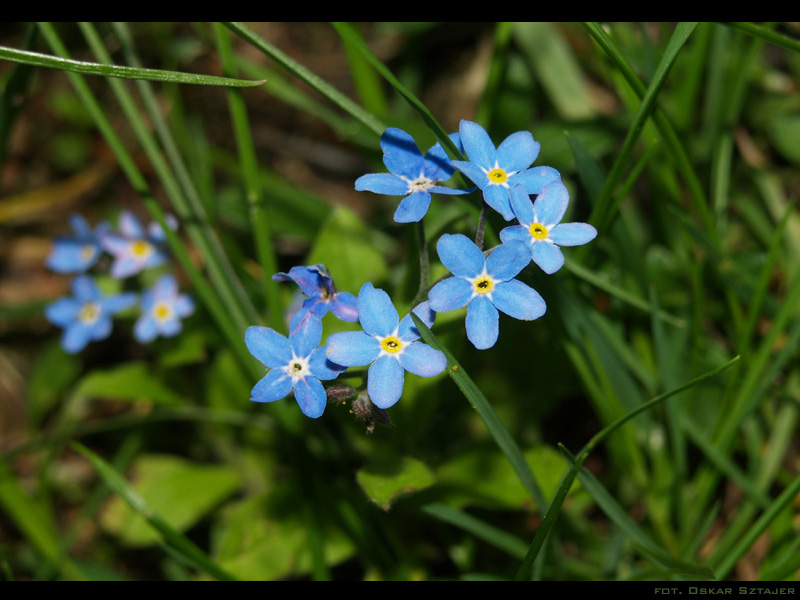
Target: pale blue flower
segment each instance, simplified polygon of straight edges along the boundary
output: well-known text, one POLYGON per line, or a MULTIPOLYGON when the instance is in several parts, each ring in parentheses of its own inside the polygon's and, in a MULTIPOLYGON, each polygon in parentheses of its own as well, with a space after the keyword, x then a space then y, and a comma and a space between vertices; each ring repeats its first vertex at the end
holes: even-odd
POLYGON ((530 195, 539 193, 547 183, 561 178, 559 172, 549 166, 530 167, 539 154, 540 146, 529 132, 522 131, 511 134, 496 148, 488 134, 479 124, 470 121, 462 120, 460 124, 460 133, 462 144, 469 161, 452 161, 453 165, 460 170, 482 190, 485 202, 492 208, 501 214, 506 221, 512 220, 514 216, 509 197, 509 189, 516 184, 522 184, 530 195))
POLYGON ((592 225, 585 223, 561 223, 569 202, 568 191, 560 181, 548 183, 533 203, 523 186, 514 186, 511 190, 511 205, 520 224, 503 229, 500 233, 500 237, 503 242, 518 240, 524 242, 528 247, 532 259, 545 273, 552 274, 562 267, 565 259, 559 246, 576 246, 585 244, 597 237, 597 231, 592 225))
POLYGON ((70 225, 74 232, 74 236, 60 236, 55 239, 52 251, 48 257, 46 263, 49 268, 60 273, 74 273, 87 271, 96 263, 102 251, 99 239, 109 228, 108 223, 100 223, 94 231, 81 215, 73 214, 69 220, 70 225))
POLYGON ((140 304, 142 312, 134 327, 134 335, 139 342, 148 343, 160 335, 166 337, 172 337, 178 334, 182 328, 181 319, 191 315, 194 311, 194 302, 190 296, 179 293, 178 284, 172 275, 166 274, 161 276, 153 287, 143 293, 140 304))
POLYGON ((546 310, 545 301, 534 289, 514 278, 530 261, 530 253, 522 241, 512 241, 495 248, 486 258, 476 244, 462 234, 445 234, 438 240, 437 249, 441 262, 454 275, 437 283, 431 290, 428 297, 430 308, 437 312, 446 312, 467 306, 466 329, 468 338, 477 349, 491 348, 497 341, 499 333, 499 315, 498 310, 516 319, 533 320, 542 316, 546 310))
POLYGON ((45 315, 50 322, 64 329, 61 340, 62 348, 69 353, 76 353, 83 349, 90 341, 96 341, 109 337, 112 331, 112 316, 117 313, 134 305, 137 300, 136 294, 130 292, 107 296, 103 295, 89 275, 78 275, 72 282, 73 297, 62 297, 46 307, 45 315))
MULTIPOLYGON (((435 376, 446 368, 446 359, 442 353, 419 341, 420 334, 409 314, 400 321, 398 313, 387 293, 368 282, 363 285, 357 298, 359 321, 364 331, 351 331, 331 334, 327 340, 327 355, 330 360, 345 367, 369 366, 367 390, 372 402, 381 409, 389 408, 397 402, 402 394, 405 370, 423 377, 435 376)), ((435 315, 426 301, 414 308, 414 312, 428 327, 434 323, 435 315)))
POLYGON ((293 322, 301 318, 308 310, 322 318, 329 310, 338 318, 347 322, 356 322, 358 318, 355 296, 351 293, 338 291, 333 280, 323 264, 315 264, 317 265, 292 267, 288 273, 279 272, 272 276, 273 281, 294 281, 308 298, 304 301, 300 309, 295 313, 290 322, 290 330, 294 328, 293 322))
POLYGON ((252 388, 250 400, 256 402, 272 402, 286 397, 292 390, 301 410, 307 417, 318 418, 323 414, 327 401, 326 393, 321 381, 334 379, 345 369, 328 360, 326 356, 326 346, 319 346, 322 333, 322 323, 319 317, 308 311, 287 338, 269 327, 254 326, 247 328, 245 335, 245 343, 251 354, 270 369, 268 373, 252 388))
MULTIPOLYGON (((394 220, 399 223, 418 222, 424 217, 430 206, 432 193, 451 195, 468 193, 473 190, 461 190, 438 185, 451 177, 455 170, 444 150, 438 142, 423 156, 413 138, 406 132, 397 128, 388 128, 381 137, 380 145, 384 152, 383 161, 390 173, 368 174, 358 178, 355 183, 355 189, 359 191, 367 190, 375 193, 393 196, 405 196, 394 213, 394 220)), ((459 135, 455 133, 450 135, 450 139, 461 149, 459 135)))
MULTIPOLYGON (((119 233, 111 231, 106 232, 100 239, 103 248, 115 257, 111 269, 111 275, 116 278, 125 278, 136 274, 145 269, 160 265, 167 261, 166 237, 160 225, 153 221, 146 230, 136 217, 128 211, 123 211, 120 216, 119 225, 119 233)), ((171 215, 168 220, 171 229, 177 228, 177 222, 171 215)))

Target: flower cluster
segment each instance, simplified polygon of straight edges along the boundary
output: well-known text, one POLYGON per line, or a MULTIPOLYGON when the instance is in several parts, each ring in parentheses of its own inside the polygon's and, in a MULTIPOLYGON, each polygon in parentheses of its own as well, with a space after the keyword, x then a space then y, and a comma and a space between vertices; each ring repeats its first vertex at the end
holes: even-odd
MULTIPOLYGON (((452 160, 438 142, 424 156, 410 134, 394 127, 386 130, 379 141, 388 173, 366 174, 355 181, 356 190, 403 197, 393 215, 397 223, 417 223, 422 234, 422 222, 431 205, 433 194, 450 195, 481 191, 484 206, 493 209, 506 221, 518 221, 500 231, 501 245, 486 251, 461 233, 444 233, 435 245, 440 261, 452 274, 436 282, 413 311, 426 326, 432 327, 437 313, 466 308, 466 335, 476 349, 493 348, 499 336, 499 312, 519 320, 536 320, 546 313, 546 303, 538 291, 516 278, 533 262, 546 274, 556 273, 565 262, 561 247, 586 244, 598 235, 594 227, 585 223, 562 223, 570 197, 558 171, 550 166, 533 166, 541 146, 528 131, 514 132, 497 147, 480 124, 464 120, 449 139, 468 160, 452 160), (458 171, 476 186, 470 189, 459 189, 442 185, 458 171)), ((293 267, 288 273, 275 273, 273 280, 296 282, 306 298, 289 322, 289 338, 267 327, 249 327, 244 338, 249 351, 270 370, 252 389, 251 401, 270 402, 293 393, 303 413, 315 418, 323 414, 327 397, 340 398, 357 394, 358 413, 365 413, 369 432, 375 414, 394 405, 401 398, 406 371, 427 378, 442 373, 447 365, 444 354, 422 342, 410 313, 401 319, 388 293, 366 281, 357 295, 338 291, 324 265, 293 267), (325 389, 321 382, 332 380, 351 367, 367 367, 365 392, 337 384, 325 389), (321 346, 322 319, 329 311, 343 321, 359 322, 361 330, 332 333, 321 346), (364 407, 365 395, 373 409, 364 407)), ((483 240, 483 218, 475 240, 483 240)))
MULTIPOLYGON (((170 274, 162 274, 153 287, 139 294, 133 291, 104 295, 97 280, 87 272, 101 263, 104 250, 114 258, 109 270, 112 278, 118 280, 128 279, 147 269, 164 264, 168 259, 163 228, 155 222, 145 228, 131 212, 125 211, 120 214, 118 231, 114 230, 108 222, 101 222, 93 230, 83 216, 75 214, 70 217, 70 225, 75 235, 57 237, 46 261, 47 266, 56 272, 76 274, 72 284, 72 296, 60 298, 46 307, 45 315, 50 322, 64 330, 62 334, 62 348, 69 353, 79 352, 90 342, 104 339, 110 336, 113 324, 112 317, 139 303, 140 315, 134 326, 134 336, 140 343, 147 343, 159 336, 169 337, 177 335, 182 328, 181 319, 193 313, 194 307, 191 297, 179 293, 176 279, 170 274)), ((167 221, 172 229, 177 229, 177 222, 171 215, 167 221)))

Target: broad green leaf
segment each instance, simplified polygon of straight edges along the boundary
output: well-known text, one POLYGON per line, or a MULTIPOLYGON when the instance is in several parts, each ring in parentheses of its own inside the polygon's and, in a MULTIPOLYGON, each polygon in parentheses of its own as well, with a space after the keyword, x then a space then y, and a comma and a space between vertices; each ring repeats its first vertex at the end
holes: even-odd
POLYGON ((369 498, 384 510, 389 510, 394 502, 400 497, 426 488, 434 484, 435 476, 428 466, 416 459, 409 457, 392 457, 394 458, 376 460, 359 469, 356 475, 356 479, 369 498))
POLYGON ((800 113, 784 114, 777 115, 769 119, 766 129, 772 143, 777 151, 785 158, 796 165, 800 164, 800 113))
MULTIPOLYGON (((141 456, 132 466, 132 488, 147 503, 148 509, 157 513, 175 531, 182 532, 187 530, 238 489, 241 483, 239 474, 229 466, 202 465, 174 456, 153 454, 141 456)), ((138 547, 154 544, 162 538, 148 523, 142 515, 134 513, 126 502, 120 497, 114 497, 102 513, 100 522, 104 529, 118 538, 126 545, 138 547)))
POLYGON ((185 403, 183 399, 163 383, 161 378, 153 374, 149 366, 143 362, 130 362, 105 370, 96 370, 91 372, 80 381, 76 390, 76 395, 87 399, 108 398, 130 400, 148 400, 157 404, 176 405, 185 403))

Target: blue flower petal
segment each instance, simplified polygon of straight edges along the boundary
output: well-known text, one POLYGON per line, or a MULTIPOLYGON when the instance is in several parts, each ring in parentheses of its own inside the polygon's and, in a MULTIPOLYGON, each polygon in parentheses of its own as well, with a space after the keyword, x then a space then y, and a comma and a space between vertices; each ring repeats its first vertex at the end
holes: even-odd
POLYGON ((78 238, 87 239, 92 238, 93 233, 86 219, 82 216, 78 214, 72 214, 69 219, 70 226, 76 234, 78 238))
MULTIPOLYGON (((420 333, 413 321, 412 317, 408 313, 400 322, 398 328, 398 337, 405 342, 415 341, 420 337, 420 333)), ((433 326, 437 314, 431 309, 428 301, 424 301, 415 307, 412 312, 426 324, 429 328, 433 326)))
POLYGON ((492 292, 492 301, 497 309, 514 318, 522 320, 534 320, 546 313, 546 304, 539 293, 519 280, 513 279, 508 281, 497 284, 492 292))
POLYGON ((294 394, 297 402, 303 414, 311 418, 318 418, 323 414, 327 401, 326 393, 320 381, 314 377, 308 376, 297 381, 294 386, 294 394))
POLYGON ((442 263, 451 273, 458 276, 472 278, 480 274, 484 268, 485 262, 483 254, 479 248, 468 238, 462 234, 443 234, 437 242, 437 252, 442 263))
POLYGON ((289 343, 296 357, 308 357, 319 344, 323 329, 321 319, 316 315, 309 312, 296 326, 290 333, 289 343))
POLYGON ((528 244, 532 238, 528 228, 521 225, 515 225, 507 227, 500 231, 499 237, 504 244, 512 241, 520 241, 528 244))
POLYGON ((520 171, 528 168, 535 160, 539 153, 540 148, 540 144, 535 141, 531 133, 526 131, 519 131, 508 136, 497 148, 497 157, 498 165, 507 172, 520 171))
POLYGON ((88 344, 91 339, 91 328, 80 321, 75 321, 68 325, 62 335, 61 342, 62 348, 69 353, 76 353, 82 350, 88 344))
POLYGON ((546 166, 540 166, 528 169, 509 177, 508 182, 510 186, 517 184, 523 185, 529 194, 539 194, 548 183, 560 180, 560 174, 556 169, 546 166))
POLYGON ((45 317, 52 323, 60 327, 66 327, 72 322, 76 320, 81 309, 81 303, 72 298, 67 297, 63 297, 50 304, 45 309, 45 317))
POLYGON ((194 301, 189 295, 181 294, 176 299, 173 305, 173 307, 177 315, 182 318, 189 316, 194 312, 195 308, 194 301))
POLYGON ((47 266, 54 271, 61 273, 81 272, 86 270, 94 264, 99 256, 100 250, 94 242, 69 238, 58 238, 54 243, 52 252, 46 259, 47 266))
POLYGON ((123 211, 120 216, 119 221, 119 228, 125 238, 143 238, 145 235, 145 231, 140 222, 133 214, 128 211, 123 211))
POLYGON ((74 278, 72 282, 72 288, 73 294, 78 301, 82 303, 89 302, 89 301, 96 302, 100 300, 101 294, 99 290, 91 277, 87 275, 79 275, 74 278))
POLYGON ((451 277, 440 282, 433 286, 428 295, 429 301, 431 308, 437 312, 447 312, 462 308, 467 305, 473 294, 472 285, 466 279, 459 277, 451 277))
POLYGON ((559 247, 552 243, 545 241, 538 241, 532 244, 531 249, 532 259, 545 273, 550 274, 554 273, 560 269, 564 263, 564 257, 559 247))
POLYGON ((397 311, 388 295, 384 290, 374 287, 372 283, 368 282, 362 286, 357 299, 357 306, 360 323, 366 333, 373 335, 384 337, 393 333, 399 322, 399 317, 397 311))
POLYGON ((326 354, 329 360, 336 364, 348 367, 365 366, 373 362, 380 352, 380 341, 362 331, 349 331, 331 334, 326 341, 326 354))
POLYGON ((131 307, 136 304, 138 297, 136 293, 132 292, 127 292, 119 294, 106 297, 99 301, 103 311, 111 314, 115 314, 131 307))
POLYGON ((141 343, 148 343, 154 340, 158 334, 158 328, 155 319, 151 317, 149 313, 144 313, 136 322, 134 326, 134 337, 141 343))
POLYGON ((252 388, 250 400, 256 402, 272 402, 278 400, 287 396, 292 389, 292 380, 284 370, 276 368, 271 370, 252 388))
POLYGON ((337 292, 330 304, 330 310, 338 319, 348 322, 358 322, 357 300, 355 296, 348 292, 337 292))
POLYGON ((140 260, 131 256, 124 256, 116 259, 111 268, 111 274, 113 278, 120 279, 127 278, 140 272, 143 268, 143 262, 140 260))
POLYGON ((165 274, 160 277, 154 286, 154 292, 159 299, 165 300, 174 298, 178 292, 178 287, 177 282, 173 276, 169 274, 165 274))
POLYGON ((424 159, 415 141, 407 132, 397 128, 388 128, 381 136, 380 145, 384 153, 383 160, 384 164, 391 173, 411 179, 415 179, 423 173, 424 159))
POLYGON ((535 220, 535 213, 533 207, 533 203, 524 187, 518 184, 510 188, 510 200, 512 209, 516 217, 523 226, 530 226, 535 220))
POLYGON ((160 326, 160 330, 161 334, 165 337, 173 337, 180 333, 182 329, 182 324, 180 320, 174 317, 161 322, 160 326))
POLYGON ((506 281, 513 278, 529 264, 531 259, 531 254, 526 244, 521 241, 513 240, 502 244, 491 252, 486 260, 486 272, 494 279, 500 281, 506 281))
POLYGON ((560 222, 567 208, 569 201, 569 195, 565 186, 559 180, 546 185, 534 202, 533 208, 539 222, 546 226, 548 229, 560 222))
POLYGON ((594 239, 597 235, 597 231, 592 225, 585 223, 561 223, 549 230, 549 237, 552 241, 561 246, 576 246, 585 244, 594 239))
POLYGON ((250 353, 267 367, 272 368, 282 367, 288 364, 292 358, 292 352, 288 339, 271 328, 256 326, 250 326, 245 333, 245 343, 250 353))
POLYGON ((459 131, 464 150, 470 161, 486 169, 491 169, 495 167, 497 156, 496 148, 487 132, 479 124, 463 119, 460 123, 459 131))
POLYGON ((309 359, 309 369, 312 375, 321 380, 334 380, 337 376, 347 368, 331 361, 327 355, 327 346, 321 346, 313 351, 309 359))
POLYGON ((395 356, 384 355, 378 358, 370 367, 368 373, 368 391, 371 401, 380 408, 387 409, 396 403, 401 396, 404 382, 404 370, 395 356))
POLYGON ((499 213, 507 221, 514 219, 514 213, 511 207, 509 189, 501 185, 492 184, 486 186, 483 190, 484 199, 489 206, 499 213))
POLYGON ((489 184, 488 176, 486 174, 477 164, 467 161, 459 161, 455 160, 451 163, 469 178, 474 183, 481 189, 486 188, 489 184))
POLYGON ((399 355, 399 361, 402 368, 414 374, 424 377, 431 377, 439 374, 446 368, 447 364, 446 359, 443 353, 421 342, 414 342, 405 347, 399 355))
POLYGON ((449 195, 461 195, 471 193, 477 188, 459 189, 447 187, 439 186, 433 186, 428 188, 428 192, 432 194, 449 195))
MULTIPOLYGON (((454 168, 451 163, 451 160, 444 149, 441 144, 437 142, 425 155, 424 171, 423 172, 424 176, 432 180, 439 181, 447 180, 454 172, 454 168)), ((456 146, 461 149, 460 135, 457 132, 449 136, 456 146)))
POLYGON ((109 337, 112 331, 113 322, 110 316, 106 314, 101 314, 95 322, 89 326, 91 339, 95 341, 101 340, 109 337))
POLYGON ((428 191, 420 190, 409 195, 402 200, 398 206, 394 214, 394 221, 400 223, 408 223, 419 222, 426 214, 431 203, 431 195, 428 191))
POLYGON ((112 232, 108 232, 101 236, 101 245, 110 253, 116 256, 119 255, 125 255, 129 252, 130 246, 130 240, 118 234, 112 232))
POLYGON ((476 296, 468 305, 467 310, 466 325, 467 337, 477 349, 486 349, 491 347, 496 343, 499 333, 499 314, 497 310, 490 300, 485 296, 476 296))
POLYGON ((393 174, 389 173, 378 173, 374 174, 367 174, 358 178, 355 183, 355 191, 369 191, 380 194, 394 196, 404 195, 408 193, 408 182, 393 174))

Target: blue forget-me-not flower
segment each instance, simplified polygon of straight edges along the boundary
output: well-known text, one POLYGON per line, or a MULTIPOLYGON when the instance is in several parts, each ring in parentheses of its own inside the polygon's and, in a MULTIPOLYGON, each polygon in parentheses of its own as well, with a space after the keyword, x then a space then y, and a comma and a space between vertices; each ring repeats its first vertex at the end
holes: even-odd
POLYGON ((454 275, 437 283, 431 290, 428 297, 431 308, 437 312, 446 312, 467 306, 466 329, 468 338, 477 349, 491 348, 496 343, 499 333, 499 310, 516 319, 533 320, 542 316, 546 310, 546 305, 539 293, 514 277, 530 262, 530 253, 522 241, 513 241, 500 245, 486 257, 476 244, 461 234, 445 234, 438 240, 437 249, 441 262, 454 275))
POLYGON ((74 232, 74 236, 58 236, 54 242, 52 251, 46 261, 47 266, 54 271, 61 273, 72 273, 83 272, 91 268, 97 261, 102 252, 100 237, 110 228, 107 223, 101 222, 94 231, 83 216, 74 213, 69 219, 70 225, 74 232))
POLYGON ((533 203, 523 186, 514 186, 511 190, 511 202, 513 210, 520 224, 503 229, 500 233, 500 237, 503 242, 518 240, 524 242, 528 247, 533 261, 547 274, 553 274, 564 265, 564 255, 558 246, 575 246, 587 243, 596 237, 597 231, 592 225, 585 223, 561 223, 569 202, 569 196, 566 188, 559 180, 546 185, 533 203))
MULTIPOLYGON (((168 256, 165 244, 166 237, 160 225, 153 221, 146 230, 133 214, 124 210, 119 217, 119 233, 111 231, 105 233, 101 238, 101 245, 116 258, 111 268, 111 275, 116 278, 124 278, 134 275, 147 268, 158 266, 166 261, 168 256)), ((177 228, 177 223, 172 216, 168 221, 171 228, 177 228)))
POLYGON ((179 293, 178 285, 173 275, 165 274, 160 277, 153 287, 143 292, 140 304, 142 313, 134 326, 134 335, 139 342, 148 343, 158 336, 171 337, 177 335, 182 329, 181 319, 191 315, 194 311, 194 303, 190 296, 179 293))
POLYGON ((251 354, 271 370, 252 388, 250 400, 256 402, 272 402, 283 398, 293 391, 302 412, 308 417, 317 418, 323 414, 327 401, 326 392, 320 380, 334 380, 345 368, 334 364, 326 358, 326 346, 319 346, 322 334, 322 322, 318 316, 308 311, 287 338, 269 327, 252 326, 247 329, 245 335, 245 343, 251 354))
POLYGON ((560 178, 559 172, 552 167, 544 166, 529 168, 538 156, 540 145, 529 132, 522 131, 511 134, 497 148, 483 127, 471 121, 462 120, 460 124, 460 138, 469 161, 452 161, 453 165, 461 171, 482 190, 485 202, 492 208, 501 214, 506 221, 512 220, 514 216, 509 197, 509 189, 516 184, 522 184, 530 194, 538 194, 547 183, 560 178))
POLYGON ((356 322, 358 318, 356 303, 356 298, 352 293, 338 291, 333 280, 323 264, 317 264, 309 266, 296 266, 291 268, 288 273, 278 272, 271 278, 275 281, 294 281, 308 298, 303 303, 300 309, 293 316, 289 326, 290 330, 294 329, 296 323, 305 313, 309 311, 322 318, 329 310, 338 318, 347 322, 356 322))
MULTIPOLYGON (((413 138, 403 130, 396 128, 388 128, 381 137, 380 145, 384 153, 383 161, 390 173, 367 174, 358 178, 355 183, 355 189, 359 191, 367 190, 375 193, 393 196, 405 196, 398 206, 394 214, 394 220, 399 223, 418 222, 424 217, 430 206, 432 193, 452 195, 468 193, 473 190, 461 190, 438 185, 451 177, 455 170, 444 150, 438 142, 423 156, 413 138)), ((459 135, 455 133, 449 137, 461 149, 459 135)))
POLYGON ((61 341, 62 348, 69 353, 76 353, 83 349, 89 342, 107 338, 111 333, 113 324, 112 319, 113 315, 134 305, 137 300, 137 294, 130 292, 104 296, 90 276, 80 275, 75 277, 72 283, 73 296, 60 298, 46 307, 45 316, 52 323, 64 329, 61 341))
MULTIPOLYGON (((357 298, 359 321, 364 330, 335 333, 327 338, 327 355, 330 360, 345 367, 369 366, 367 388, 371 401, 381 409, 389 408, 398 401, 402 393, 405 370, 423 377, 435 376, 446 368, 446 358, 441 352, 419 341, 420 333, 409 314, 400 321, 398 313, 387 293, 368 282, 363 285, 357 298)), ((436 316, 430 309, 426 301, 414 308, 414 312, 426 325, 431 326, 436 316)))

